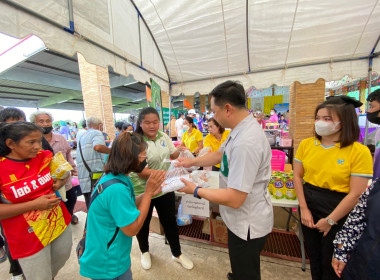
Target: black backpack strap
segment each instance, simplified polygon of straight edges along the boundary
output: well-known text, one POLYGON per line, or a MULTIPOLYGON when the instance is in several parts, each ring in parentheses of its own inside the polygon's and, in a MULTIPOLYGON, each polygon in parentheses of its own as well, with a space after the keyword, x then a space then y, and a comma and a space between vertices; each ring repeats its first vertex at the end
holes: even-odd
MULTIPOLYGON (((119 179, 112 179, 99 184, 98 185, 96 191, 92 194, 90 204, 91 205, 92 203, 105 189, 114 184, 120 183, 123 184, 128 187, 128 186, 126 183, 119 179)), ((114 234, 112 238, 107 244, 107 251, 116 238, 117 235, 120 229, 121 228, 117 227, 114 234)), ((86 220, 86 225, 87 223, 87 218, 86 220)))
POLYGON ((91 204, 98 196, 98 195, 102 193, 105 189, 114 184, 120 183, 123 184, 128 187, 128 185, 126 183, 119 179, 111 179, 109 180, 104 182, 100 184, 98 184, 96 191, 92 194, 91 199, 91 204))

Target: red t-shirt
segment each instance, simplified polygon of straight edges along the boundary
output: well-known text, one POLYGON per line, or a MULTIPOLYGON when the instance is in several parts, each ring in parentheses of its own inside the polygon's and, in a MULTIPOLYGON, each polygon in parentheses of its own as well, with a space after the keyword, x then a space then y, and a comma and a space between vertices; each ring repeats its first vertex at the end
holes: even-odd
MULTIPOLYGON (((62 200, 61 203, 51 209, 41 211, 37 210, 32 211, 6 219, 1 220, 4 231, 12 257, 16 259, 30 256, 38 252, 60 235, 64 231, 71 220, 71 217, 62 200)), ((43 195, 54 193, 52 188, 53 182, 50 172, 49 165, 52 159, 52 152, 40 150, 36 157, 26 161, 17 161, 8 159, 4 157, 0 157, 0 180, 1 202, 5 204, 14 203, 20 203, 33 200, 43 195)))

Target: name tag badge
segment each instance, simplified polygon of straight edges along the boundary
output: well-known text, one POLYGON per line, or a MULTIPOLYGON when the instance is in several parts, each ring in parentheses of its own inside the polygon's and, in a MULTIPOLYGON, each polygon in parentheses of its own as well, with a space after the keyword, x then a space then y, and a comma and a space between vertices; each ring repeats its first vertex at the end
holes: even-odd
POLYGON ((228 177, 229 173, 229 170, 227 156, 225 152, 224 151, 221 163, 220 172, 221 172, 223 176, 228 177))

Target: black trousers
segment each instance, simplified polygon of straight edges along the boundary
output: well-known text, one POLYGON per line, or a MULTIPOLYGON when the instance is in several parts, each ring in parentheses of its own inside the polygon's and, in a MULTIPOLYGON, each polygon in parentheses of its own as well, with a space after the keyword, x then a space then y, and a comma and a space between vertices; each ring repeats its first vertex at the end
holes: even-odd
POLYGON ((85 197, 85 203, 87 208, 87 212, 88 210, 90 205, 91 199, 91 192, 87 192, 89 193, 83 193, 84 199, 85 197))
MULTIPOLYGON (((316 229, 312 229, 303 225, 302 226, 305 243, 309 253, 312 279, 315 280, 336 280, 340 279, 333 270, 331 263, 334 249, 333 242, 338 231, 342 228, 347 216, 338 221, 338 225, 332 226, 326 237, 316 229)), ((307 183, 305 183, 303 188, 306 202, 308 207, 312 214, 315 225, 320 219, 327 217, 336 207, 346 195, 345 193, 341 193, 320 188, 307 183)))
POLYGON ((19 263, 18 260, 14 260, 11 255, 9 249, 8 244, 5 237, 2 226, 1 227, 1 233, 4 238, 4 240, 3 238, 6 253, 10 264, 10 268, 9 273, 15 276, 23 274, 23 272, 19 263))
POLYGON ((77 196, 75 188, 74 187, 67 191, 66 190, 66 194, 67 202, 66 200, 65 205, 71 215, 73 215, 73 211, 77 200, 77 196))
POLYGON ((166 237, 169 243, 172 254, 175 257, 179 257, 181 254, 181 249, 179 241, 179 234, 178 227, 176 222, 175 209, 175 196, 174 191, 157 198, 152 199, 149 211, 146 219, 141 229, 137 235, 137 238, 141 252, 144 253, 149 251, 149 243, 148 239, 149 235, 149 227, 153 211, 153 207, 155 207, 161 224, 162 224, 166 237))
MULTIPOLYGON (((268 235, 260 238, 244 240, 240 238, 228 229, 228 246, 233 280, 261 280, 260 265, 260 253, 264 247, 268 235)), ((249 232, 248 235, 249 238, 249 232)))

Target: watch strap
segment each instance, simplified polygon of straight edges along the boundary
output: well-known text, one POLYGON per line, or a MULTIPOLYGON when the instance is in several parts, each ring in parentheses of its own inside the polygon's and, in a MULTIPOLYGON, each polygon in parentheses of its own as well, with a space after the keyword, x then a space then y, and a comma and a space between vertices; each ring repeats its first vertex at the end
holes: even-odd
POLYGON ((198 194, 199 187, 200 188, 202 187, 198 186, 197 186, 194 191, 194 197, 195 197, 199 199, 201 199, 201 198, 198 194))

